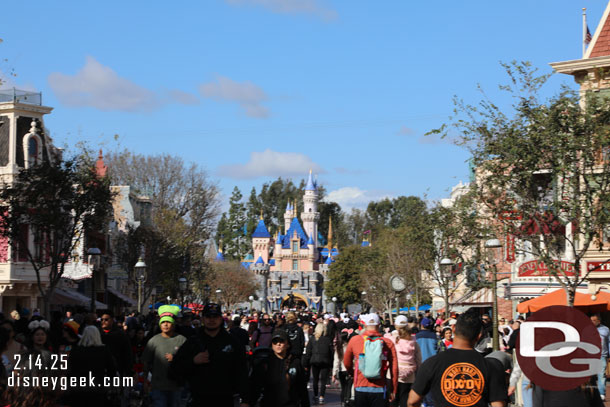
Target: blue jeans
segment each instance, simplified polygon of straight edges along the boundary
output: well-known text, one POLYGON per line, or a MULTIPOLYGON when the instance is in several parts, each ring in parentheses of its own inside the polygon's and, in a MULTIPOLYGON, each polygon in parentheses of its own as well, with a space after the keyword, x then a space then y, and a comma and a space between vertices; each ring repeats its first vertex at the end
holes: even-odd
POLYGON ((607 357, 602 356, 601 359, 601 364, 600 369, 597 375, 597 383, 599 392, 601 396, 605 396, 606 392, 606 385, 605 372, 607 361, 607 357))
POLYGON ((155 407, 180 407, 180 391, 171 391, 155 390, 151 390, 152 406, 155 407))
POLYGON ((532 396, 533 398, 533 389, 527 387, 530 385, 530 381, 524 374, 522 377, 522 391, 523 407, 532 407, 533 405, 532 396))

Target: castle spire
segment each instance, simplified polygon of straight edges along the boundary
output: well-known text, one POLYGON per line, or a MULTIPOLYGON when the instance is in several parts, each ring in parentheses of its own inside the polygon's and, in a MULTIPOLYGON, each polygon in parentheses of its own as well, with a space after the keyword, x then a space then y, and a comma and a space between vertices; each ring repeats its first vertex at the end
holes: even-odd
POLYGON ((310 168, 308 180, 305 189, 307 191, 314 191, 316 190, 316 186, 314 181, 313 180, 312 170, 310 168))
POLYGON ((329 216, 329 224, 328 239, 328 243, 329 255, 330 257, 330 252, 332 252, 332 247, 333 249, 332 242, 333 235, 332 228, 332 218, 333 217, 329 216))

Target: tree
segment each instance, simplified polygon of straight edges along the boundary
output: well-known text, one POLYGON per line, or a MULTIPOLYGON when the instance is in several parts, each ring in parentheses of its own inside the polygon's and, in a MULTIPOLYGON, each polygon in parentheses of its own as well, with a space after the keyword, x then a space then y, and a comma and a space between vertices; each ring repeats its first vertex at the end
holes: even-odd
POLYGON ((355 245, 346 247, 342 250, 341 254, 331 266, 328 275, 329 281, 326 282, 324 287, 327 297, 337 297, 341 303, 355 303, 361 301, 361 292, 364 286, 363 279, 364 274, 374 266, 379 264, 380 256, 377 250, 370 248, 365 248, 355 245))
POLYGON ((12 183, 5 183, 0 191, 0 198, 5 208, 0 214, 0 234, 8 238, 13 247, 13 253, 19 258, 29 261, 36 275, 38 289, 43 299, 45 313, 49 313, 49 304, 55 288, 64 274, 66 263, 70 261, 76 247, 88 233, 104 230, 110 216, 112 195, 107 178, 99 178, 93 168, 93 163, 81 156, 65 160, 57 158, 53 164, 45 160, 39 165, 20 170, 16 175, 12 183), (29 240, 33 236, 33 246, 29 240))
POLYGON ((576 288, 587 279, 590 270, 583 270, 583 257, 592 249, 607 249, 608 229, 610 222, 610 160, 607 153, 610 149, 610 102, 597 94, 588 93, 582 99, 573 91, 563 88, 555 95, 542 101, 539 93, 549 75, 538 75, 529 63, 504 64, 510 83, 500 87, 513 97, 514 103, 507 110, 485 97, 476 107, 456 99, 456 115, 450 123, 432 132, 447 135, 452 126, 458 130, 460 135, 458 142, 470 150, 477 169, 477 196, 487 209, 490 217, 501 224, 505 232, 518 238, 518 249, 535 256, 547 266, 549 274, 566 290, 569 306, 573 305, 576 288), (574 272, 560 265, 562 258, 574 263, 574 272))
POLYGON ((121 258, 131 271, 143 247, 146 256, 147 272, 149 277, 144 288, 143 301, 149 298, 155 285, 162 281, 168 294, 176 292, 179 276, 185 275, 193 281, 202 275, 190 276, 190 272, 203 273, 205 269, 203 242, 210 238, 218 213, 218 188, 209 178, 206 172, 194 164, 186 165, 181 158, 165 154, 146 156, 125 150, 109 154, 106 158, 109 175, 114 185, 128 185, 137 193, 150 197, 153 205, 152 225, 136 233, 129 233, 126 240, 133 239, 124 249, 114 248, 122 253, 121 258), (196 264, 198 268, 191 268, 196 264))
POLYGON ((222 218, 218 225, 217 234, 217 239, 219 246, 221 238, 224 249, 225 258, 230 259, 241 260, 250 248, 247 226, 246 210, 246 206, 242 201, 243 197, 238 187, 234 187, 229 203, 230 204, 228 214, 223 214, 222 218))
MULTIPOLYGON (((450 311, 450 298, 465 285, 472 270, 478 270, 482 262, 479 247, 482 238, 490 233, 476 209, 477 202, 474 193, 470 192, 456 199, 452 206, 438 205, 431 210, 429 221, 429 228, 434 236, 432 242, 428 241, 429 250, 433 254, 430 266, 427 270, 427 275, 435 284, 444 300, 446 316, 450 311), (442 258, 447 258, 453 262, 453 266, 448 274, 441 266, 442 258)), ((469 287, 474 290, 482 287, 469 287)))
POLYGON ((213 299, 215 294, 218 301, 222 302, 226 309, 231 309, 238 303, 247 301, 249 296, 254 294, 259 288, 258 284, 253 273, 243 268, 239 261, 226 261, 224 262, 216 262, 211 265, 211 270, 208 283, 212 291, 213 299), (216 296, 216 290, 221 290, 216 296))

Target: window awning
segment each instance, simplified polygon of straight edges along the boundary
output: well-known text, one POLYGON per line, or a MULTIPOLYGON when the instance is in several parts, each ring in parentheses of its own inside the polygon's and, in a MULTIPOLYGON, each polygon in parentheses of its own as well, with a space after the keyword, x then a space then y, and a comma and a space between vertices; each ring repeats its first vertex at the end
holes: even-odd
POLYGON ((137 301, 136 301, 117 290, 111 287, 107 287, 107 291, 111 294, 118 298, 122 301, 132 306, 136 306, 137 305, 137 301))
MULTIPOLYGON (((75 290, 67 288, 55 288, 51 301, 53 304, 74 305, 79 305, 87 307, 91 304, 91 298, 86 296, 79 292, 75 290)), ((107 308, 107 305, 96 300, 96 308, 101 309, 107 308)))
POLYGON ((472 291, 455 301, 451 302, 452 305, 473 306, 491 306, 493 303, 493 291, 489 288, 484 288, 477 291, 472 291))

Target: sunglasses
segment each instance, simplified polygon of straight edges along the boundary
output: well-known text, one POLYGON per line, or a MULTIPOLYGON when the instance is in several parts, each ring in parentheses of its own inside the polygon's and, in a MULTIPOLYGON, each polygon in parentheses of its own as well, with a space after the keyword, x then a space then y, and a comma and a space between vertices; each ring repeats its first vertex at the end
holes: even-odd
POLYGON ((272 342, 273 345, 282 344, 286 344, 286 342, 282 340, 278 339, 274 340, 272 342))

